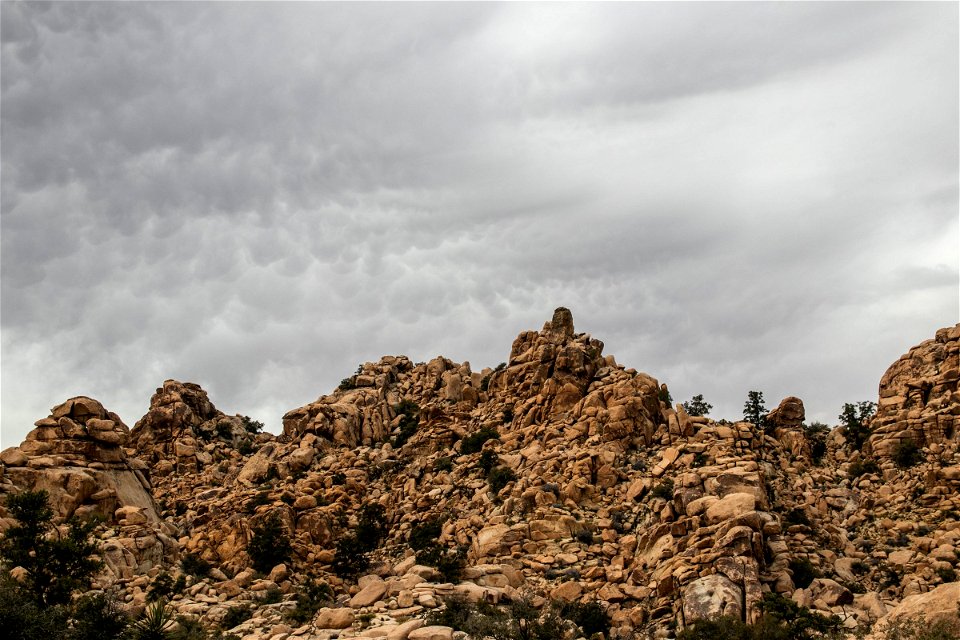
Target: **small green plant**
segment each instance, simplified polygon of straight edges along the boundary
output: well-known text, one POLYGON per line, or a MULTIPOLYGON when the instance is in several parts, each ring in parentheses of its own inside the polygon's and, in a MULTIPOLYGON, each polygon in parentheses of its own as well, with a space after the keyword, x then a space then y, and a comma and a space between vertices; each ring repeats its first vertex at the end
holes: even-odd
POLYGON ((505 424, 509 424, 513 422, 514 416, 513 409, 510 407, 506 407, 502 412, 502 422, 505 424))
POLYGON ((222 629, 233 629, 252 617, 253 613, 251 607, 241 605, 231 607, 227 610, 221 622, 222 629))
POLYGON ((207 640, 207 633, 202 623, 197 619, 182 615, 177 615, 175 619, 175 626, 173 630, 168 636, 173 640, 207 640))
POLYGON ((492 468, 487 478, 491 491, 496 495, 511 482, 517 478, 515 474, 509 467, 501 466, 492 468))
POLYGON ((482 452, 476 466, 485 476, 489 475, 490 471, 498 464, 499 460, 498 456, 491 449, 487 449, 482 452))
POLYGON ((702 467, 706 465, 708 461, 707 455, 703 452, 696 452, 692 461, 692 467, 697 468, 702 467))
POLYGON ((466 548, 461 547, 455 550, 449 550, 436 543, 430 543, 417 552, 416 559, 418 564, 435 567, 439 571, 446 582, 458 583, 466 563, 466 548))
POLYGON ((937 568, 935 572, 942 582, 949 583, 957 581, 958 577, 957 572, 954 568, 950 567, 941 567, 937 568))
POLYGON ((807 588, 814 580, 821 575, 808 558, 792 558, 789 563, 789 568, 792 575, 792 579, 795 585, 800 588, 807 588))
POLYGON ((897 466, 903 469, 909 468, 917 464, 922 461, 923 457, 921 449, 913 439, 907 438, 899 442, 894 449, 893 455, 893 459, 897 466))
POLYGON ((286 529, 277 512, 273 511, 252 528, 252 534, 247 549, 253 568, 263 573, 267 573, 275 566, 288 560, 292 554, 292 546, 286 529))
POLYGON ((665 384, 660 387, 658 393, 658 397, 659 401, 665 404, 669 407, 672 406, 673 401, 672 396, 669 391, 665 384))
POLYGON ((394 448, 400 448, 415 434, 418 428, 420 419, 419 414, 420 408, 415 402, 408 400, 402 400, 395 408, 396 413, 400 416, 399 427, 399 433, 394 439, 393 444, 394 448))
POLYGON ((461 454, 472 454, 480 451, 486 441, 500 438, 499 432, 494 427, 485 427, 465 438, 461 442, 461 454))
POLYGON ((447 456, 444 456, 437 459, 433 462, 432 469, 435 473, 452 471, 453 467, 453 461, 451 457, 447 456))
POLYGON ((180 563, 182 571, 186 574, 192 576, 197 579, 201 579, 207 576, 211 569, 210 564, 200 556, 194 553, 188 552, 181 559, 180 563))
POLYGON ((786 522, 791 525, 795 525, 810 526, 810 521, 804 509, 800 508, 793 508, 786 513, 785 518, 786 522))
POLYGON ((325 583, 309 578, 299 589, 296 596, 294 609, 286 613, 285 617, 300 624, 310 621, 319 609, 330 604, 333 599, 333 590, 325 583))
POLYGON ((848 468, 848 475, 851 479, 855 479, 867 474, 875 474, 879 475, 882 472, 878 464, 873 459, 867 459, 862 461, 856 461, 850 464, 848 468))
POLYGON ((345 391, 352 390, 357 388, 356 381, 356 376, 351 376, 346 378, 342 379, 338 386, 338 390, 345 391))
POLYGON ((369 559, 366 554, 376 548, 386 534, 387 529, 384 506, 374 503, 368 503, 361 508, 357 526, 353 532, 342 536, 338 540, 332 565, 333 571, 339 576, 349 578, 354 577, 369 567, 369 559))
POLYGON ((662 481, 652 489, 651 493, 652 497, 669 501, 673 499, 674 487, 673 480, 668 478, 662 481))
POLYGON ((148 602, 153 602, 162 599, 168 599, 172 596, 181 593, 186 587, 186 580, 184 575, 179 575, 175 581, 167 571, 161 571, 154 579, 149 586, 146 594, 148 602))
POLYGON ((277 586, 272 586, 264 592, 259 601, 260 603, 265 605, 274 604, 281 602, 283 598, 283 593, 277 586))
POLYGON ((408 543, 411 548, 415 550, 420 550, 429 546, 435 542, 441 534, 442 526, 442 521, 438 518, 431 518, 416 525, 412 528, 408 538, 408 543))
POLYGON ((134 640, 171 640, 174 623, 173 613, 164 600, 159 600, 148 605, 139 619, 130 626, 131 635, 134 640))

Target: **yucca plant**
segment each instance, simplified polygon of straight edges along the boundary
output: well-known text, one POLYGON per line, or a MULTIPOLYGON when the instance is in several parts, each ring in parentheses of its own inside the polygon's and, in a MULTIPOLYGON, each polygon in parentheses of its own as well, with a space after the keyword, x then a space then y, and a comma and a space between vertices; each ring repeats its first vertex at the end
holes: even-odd
POLYGON ((166 600, 161 599, 149 605, 141 616, 131 627, 131 633, 133 640, 168 640, 172 637, 170 631, 173 626, 173 613, 167 606, 166 600))

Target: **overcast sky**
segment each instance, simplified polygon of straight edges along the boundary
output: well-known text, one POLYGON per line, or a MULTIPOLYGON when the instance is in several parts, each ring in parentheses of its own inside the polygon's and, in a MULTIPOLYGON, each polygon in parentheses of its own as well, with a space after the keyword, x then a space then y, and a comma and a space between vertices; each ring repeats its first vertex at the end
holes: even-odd
POLYGON ((809 417, 835 424, 842 402, 875 399, 880 375, 906 349, 958 321, 958 9, 957 3, 532 4, 2 3, 2 446, 13 446, 56 404, 78 393, 96 397, 131 426, 146 412, 152 391, 168 378, 198 382, 221 411, 253 415, 277 432, 282 414, 329 392, 361 362, 399 353, 421 362, 440 354, 480 369, 504 361, 518 332, 541 327, 558 305, 571 308, 577 329, 605 341, 607 354, 668 384, 677 402, 702 392, 718 417, 739 418, 748 390, 763 390, 769 409, 787 394, 803 398, 809 417))

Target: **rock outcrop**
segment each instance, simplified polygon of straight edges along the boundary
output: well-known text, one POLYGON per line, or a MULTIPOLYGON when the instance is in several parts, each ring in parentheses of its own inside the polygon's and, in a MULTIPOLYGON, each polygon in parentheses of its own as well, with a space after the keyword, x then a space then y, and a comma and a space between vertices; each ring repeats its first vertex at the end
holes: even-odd
POLYGON ((960 324, 913 349, 890 368, 880 385, 880 408, 864 451, 854 450, 838 429, 826 436, 826 452, 813 458, 801 399, 787 396, 761 425, 688 415, 682 405, 668 406, 666 385, 603 354, 604 343, 576 330, 570 310, 559 308, 541 330, 520 333, 502 366, 480 371, 440 356, 422 364, 398 355, 363 364, 334 391, 283 415, 283 436, 258 433, 251 420, 219 412, 199 385, 167 380, 130 434, 119 419, 86 397, 56 407, 21 447, 2 452, 2 491, 50 486, 60 515, 107 514, 120 533, 104 532, 111 580, 131 608, 143 607, 148 587, 165 571, 179 574, 178 557, 206 560, 215 568, 173 599, 176 611, 212 624, 223 620, 231 606, 254 606, 255 616, 230 631, 245 638, 452 638, 454 630, 424 620, 450 596, 498 604, 525 595, 540 607, 550 598, 571 602, 602 602, 610 615, 615 637, 671 637, 676 628, 716 614, 756 621, 764 592, 775 592, 820 612, 839 615, 848 629, 860 629, 917 603, 953 597, 960 563, 960 444, 953 421, 960 413, 956 376, 960 324), (372 507, 382 514, 383 539, 363 575, 338 575, 338 542, 353 536, 372 507), (278 524, 293 549, 283 563, 259 575, 251 569, 254 531, 264 523, 278 524), (294 629, 284 615, 308 575, 329 585, 333 595, 308 623, 294 629), (921 451, 909 467, 895 456, 897 444, 910 438, 921 451), (138 498, 129 487, 98 492, 108 481, 95 473, 135 479, 138 498), (459 576, 443 575, 437 553, 465 561, 459 576), (261 593, 283 593, 284 603, 263 604, 261 593), (418 546, 429 529, 433 556, 418 546))

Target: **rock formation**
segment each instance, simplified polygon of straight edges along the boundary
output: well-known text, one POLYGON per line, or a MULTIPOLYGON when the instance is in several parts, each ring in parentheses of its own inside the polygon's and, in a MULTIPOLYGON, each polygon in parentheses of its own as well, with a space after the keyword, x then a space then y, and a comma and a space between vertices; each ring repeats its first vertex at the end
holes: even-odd
POLYGON ((2 452, 4 491, 37 486, 63 487, 55 496, 61 516, 97 511, 132 526, 131 506, 142 512, 141 532, 158 540, 164 552, 118 564, 102 581, 120 590, 130 608, 142 607, 147 589, 162 571, 178 572, 177 557, 200 557, 216 568, 173 601, 178 611, 212 624, 222 620, 232 603, 255 604, 256 616, 232 630, 246 638, 327 638, 364 632, 389 638, 452 638, 450 628, 427 625, 423 618, 455 593, 473 601, 501 602, 527 594, 539 607, 548 599, 605 603, 616 637, 665 637, 700 618, 727 614, 754 621, 764 592, 775 592, 821 612, 840 615, 846 628, 862 629, 923 594, 951 593, 960 567, 960 440, 953 425, 960 408, 957 381, 958 325, 913 349, 883 375, 879 406, 865 450, 856 452, 837 429, 828 436, 825 456, 814 461, 805 431, 803 401, 789 396, 758 425, 692 416, 665 403, 666 385, 603 354, 603 343, 575 329, 571 312, 561 307, 540 331, 521 332, 501 367, 479 371, 442 357, 420 364, 398 355, 363 364, 334 391, 283 415, 284 435, 257 434, 247 419, 218 412, 199 385, 167 380, 128 437, 121 421, 88 398, 76 398, 54 409, 21 447, 2 452), (353 535, 372 506, 383 511, 383 537, 364 576, 337 575, 336 545, 353 535), (289 558, 261 576, 251 570, 253 533, 266 522, 277 522, 293 544, 289 558), (333 597, 308 623, 294 629, 282 615, 309 575, 331 586, 333 597), (465 559, 463 573, 451 583, 411 545, 430 526, 440 552, 465 559), (77 474, 127 473, 143 494, 135 505, 125 488, 108 495, 77 488, 77 474), (921 449, 915 465, 898 466, 895 444, 909 438, 921 449), (259 604, 259 595, 275 589, 286 595, 284 604, 259 604))

